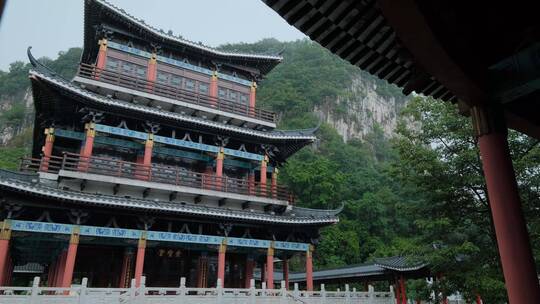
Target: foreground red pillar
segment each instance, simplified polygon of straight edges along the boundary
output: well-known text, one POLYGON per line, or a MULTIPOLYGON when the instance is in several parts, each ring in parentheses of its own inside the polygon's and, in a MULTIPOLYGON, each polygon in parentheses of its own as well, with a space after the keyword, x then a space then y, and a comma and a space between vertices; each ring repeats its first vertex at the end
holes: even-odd
POLYGON ((395 283, 395 290, 396 304, 401 304, 401 289, 400 287, 399 280, 396 280, 395 283))
POLYGON ((4 284, 5 280, 5 276, 7 271, 9 255, 8 254, 9 250, 9 246, 11 235, 11 229, 9 220, 5 220, 1 223, 0 232, 0 283, 4 284))
POLYGON ((255 266, 255 262, 252 256, 248 256, 246 261, 245 276, 245 285, 244 283, 245 288, 249 288, 251 287, 250 285, 251 279, 253 279, 254 268, 255 266))
POLYGON ((509 304, 527 304, 540 303, 540 288, 525 221, 521 206, 516 180, 507 140, 507 131, 502 113, 496 109, 475 107, 471 111, 481 156, 484 173, 486 181, 492 216, 509 300, 509 304))
POLYGON ((274 289, 274 276, 273 278, 274 272, 274 248, 269 246, 267 254, 266 278, 267 288, 270 289, 274 289))
POLYGON ((133 257, 133 250, 130 248, 126 248, 124 254, 123 258, 121 274, 118 288, 125 288, 129 287, 129 283, 131 279, 132 273, 131 274, 132 269, 133 257))
POLYGON ((220 244, 218 256, 218 265, 217 278, 221 280, 222 287, 226 286, 225 285, 225 280, 224 282, 225 276, 225 264, 226 262, 225 257, 227 245, 225 239, 222 244, 220 244))
POLYGON ((289 265, 288 260, 287 258, 283 258, 282 264, 283 268, 283 279, 285 283, 285 286, 288 291, 289 287, 289 265))
POLYGON ((144 231, 139 240, 136 258, 135 271, 135 281, 136 287, 140 287, 141 279, 141 278, 143 274, 144 263, 146 244, 146 234, 144 231))
POLYGON ((312 256, 313 248, 310 244, 310 246, 306 253, 306 287, 307 291, 313 291, 313 265, 312 256))
POLYGON ((76 257, 79 240, 79 227, 75 226, 70 238, 70 241, 66 256, 64 270, 62 278, 62 282, 60 287, 67 288, 71 286, 75 264, 76 257))

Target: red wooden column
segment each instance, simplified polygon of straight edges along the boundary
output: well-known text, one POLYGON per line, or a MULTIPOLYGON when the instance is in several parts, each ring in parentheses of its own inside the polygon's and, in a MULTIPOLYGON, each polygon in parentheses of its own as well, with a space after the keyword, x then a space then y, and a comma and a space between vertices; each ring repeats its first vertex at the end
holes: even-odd
POLYGON ((283 279, 285 282, 285 286, 288 291, 289 287, 289 266, 288 259, 285 257, 284 257, 282 262, 283 270, 283 279))
POLYGON ((251 279, 253 279, 254 270, 255 266, 255 262, 253 256, 249 255, 248 255, 246 260, 245 275, 245 281, 244 286, 245 288, 249 288, 251 287, 250 284, 251 279))
POLYGON ((154 51, 154 53, 152 53, 147 65, 147 81, 149 82, 148 86, 148 90, 152 91, 154 89, 154 85, 156 81, 157 75, 157 55, 154 51))
POLYGON ((277 187, 278 171, 277 167, 274 167, 271 177, 271 186, 272 196, 274 199, 277 198, 277 187))
POLYGON ((95 127, 95 123, 91 122, 85 124, 86 136, 84 145, 82 149, 81 156, 79 160, 79 170, 84 171, 85 171, 89 168, 90 160, 90 159, 92 155, 94 140, 96 135, 95 127))
POLYGON ((54 128, 50 127, 45 129, 44 133, 46 136, 44 146, 43 145, 42 150, 43 158, 40 167, 40 171, 44 171, 44 172, 48 171, 50 158, 52 155, 53 146, 55 137, 54 136, 54 128))
POLYGON ((201 255, 198 260, 198 265, 197 274, 198 272, 197 279, 197 288, 206 288, 207 286, 207 282, 208 262, 207 252, 202 252, 201 255))
POLYGON ((65 263, 67 254, 67 250, 65 248, 60 254, 57 259, 55 275, 55 280, 53 284, 56 287, 60 287, 62 283, 62 279, 65 267, 65 263))
POLYGON ((476 296, 476 304, 482 304, 481 296, 478 294, 476 296))
POLYGON ((133 258, 134 253, 132 249, 132 248, 127 247, 125 250, 123 258, 121 274, 119 282, 119 288, 125 288, 129 287, 129 283, 131 279, 132 274, 131 272, 132 270, 133 258))
POLYGON ((267 171, 268 157, 266 154, 263 158, 262 162, 261 160, 260 177, 260 191, 263 196, 267 195, 266 194, 267 176, 267 171))
POLYGON ((9 262, 8 263, 9 256, 8 251, 9 253, 9 247, 11 236, 11 225, 10 220, 5 220, 1 223, 0 232, 0 283, 4 285, 7 270, 9 262))
POLYGON ((98 41, 99 47, 99 49, 96 61, 96 68, 101 70, 105 68, 106 64, 107 56, 107 40, 108 39, 104 38, 98 41))
POLYGON ((218 73, 215 69, 210 77, 209 92, 210 102, 212 106, 217 107, 218 101, 218 73))
POLYGON ((250 116, 255 116, 256 112, 255 110, 256 104, 256 95, 257 83, 254 81, 253 81, 250 87, 249 104, 249 112, 250 116))
POLYGON ((395 292, 396 300, 396 304, 401 304, 401 290, 400 286, 399 281, 400 280, 396 279, 395 284, 395 292))
POLYGON ((64 269, 62 277, 62 282, 60 287, 66 288, 71 286, 75 264, 76 257, 79 240, 79 227, 75 226, 71 235, 69 244, 66 256, 64 269))
POLYGON ((248 173, 248 191, 249 195, 254 195, 255 193, 255 173, 250 169, 248 173))
POLYGON ((261 283, 264 282, 266 282, 266 263, 261 263, 261 270, 260 279, 261 283))
POLYGON ((225 265, 226 261, 225 256, 226 255, 227 243, 226 239, 224 239, 222 243, 219 247, 218 258, 218 265, 217 278, 221 280, 222 287, 226 286, 225 285, 225 280, 224 282, 225 276, 225 265))
POLYGON ((312 257, 313 247, 311 244, 306 252, 306 287, 307 291, 313 291, 313 264, 312 257))
POLYGON ((224 148, 220 146, 220 150, 217 154, 216 159, 216 169, 215 174, 216 178, 215 183, 215 187, 219 190, 222 188, 223 184, 223 175, 224 155, 224 148))
POLYGON ((148 133, 148 137, 146 141, 145 142, 145 146, 143 158, 143 166, 141 174, 143 176, 143 180, 150 180, 151 178, 152 157, 154 142, 154 136, 152 133, 148 133))
POLYGON ((56 268, 56 261, 52 261, 49 265, 48 267, 47 284, 48 287, 52 287, 54 284, 56 268))
POLYGON ((406 285, 405 280, 403 276, 401 276, 400 279, 401 299, 402 297, 401 304, 407 304, 407 300, 406 285))
POLYGON ((267 288, 270 289, 274 289, 274 251, 273 244, 268 248, 267 255, 266 278, 267 288))
POLYGON ((470 111, 478 141, 487 187, 491 210, 506 287, 510 304, 525 304, 540 303, 540 289, 526 224, 521 206, 516 180, 507 140, 507 132, 502 111, 486 107, 475 107, 470 111))
POLYGON ((143 276, 144 262, 145 257, 146 241, 146 231, 143 231, 141 236, 138 242, 138 246, 136 258, 135 271, 135 281, 136 287, 140 287, 141 280, 142 274, 143 276))

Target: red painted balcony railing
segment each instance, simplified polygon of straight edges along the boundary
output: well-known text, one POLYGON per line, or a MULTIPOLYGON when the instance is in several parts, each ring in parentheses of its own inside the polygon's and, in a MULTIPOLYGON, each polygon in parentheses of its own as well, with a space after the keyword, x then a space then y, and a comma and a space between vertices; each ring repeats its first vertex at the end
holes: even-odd
POLYGON ((269 122, 275 123, 276 119, 275 113, 265 110, 251 107, 247 104, 242 104, 224 99, 212 97, 206 95, 193 92, 172 86, 149 81, 144 79, 104 69, 99 69, 92 65, 82 64, 79 67, 78 76, 107 83, 113 84, 130 89, 153 94, 177 100, 195 105, 199 105, 230 113, 238 114, 244 116, 250 117, 269 122))
POLYGON ((90 173, 95 174, 133 179, 159 183, 231 193, 276 199, 293 203, 294 198, 290 193, 287 188, 280 185, 273 186, 269 183, 263 185, 258 182, 254 182, 250 183, 247 179, 239 179, 227 177, 218 177, 213 175, 189 171, 183 168, 171 166, 155 165, 147 165, 108 158, 98 157, 85 157, 77 154, 69 153, 64 153, 63 157, 54 156, 38 158, 22 158, 20 167, 21 171, 57 173, 61 170, 90 173))

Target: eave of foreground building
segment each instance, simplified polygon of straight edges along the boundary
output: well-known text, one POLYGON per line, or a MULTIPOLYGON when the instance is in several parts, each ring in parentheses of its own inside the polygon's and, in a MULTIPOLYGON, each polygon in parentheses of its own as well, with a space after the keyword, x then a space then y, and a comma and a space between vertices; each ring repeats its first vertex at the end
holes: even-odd
POLYGON ((271 214, 205 206, 186 202, 182 203, 153 200, 120 197, 111 195, 96 194, 60 189, 44 184, 41 180, 39 174, 34 174, 0 170, 0 188, 4 191, 16 192, 35 197, 39 197, 92 207, 105 207, 127 209, 156 213, 162 213, 181 214, 200 217, 210 217, 222 219, 228 219, 282 225, 327 225, 336 223, 340 220, 336 217, 343 207, 332 210, 319 210, 292 206, 290 210, 281 215, 271 214))

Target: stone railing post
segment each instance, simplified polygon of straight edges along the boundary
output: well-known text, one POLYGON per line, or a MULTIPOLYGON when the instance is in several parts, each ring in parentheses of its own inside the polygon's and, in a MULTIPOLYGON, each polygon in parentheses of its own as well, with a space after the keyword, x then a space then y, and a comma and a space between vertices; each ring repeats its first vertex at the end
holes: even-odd
POLYGON ((282 304, 286 304, 287 302, 287 293, 286 284, 284 280, 283 280, 279 283, 281 283, 281 287, 280 289, 281 295, 279 303, 282 304))
POLYGON ((180 284, 179 299, 179 303, 184 303, 185 299, 186 291, 186 279, 185 277, 181 277, 180 284))
POLYGON ((131 281, 130 285, 129 294, 129 303, 134 303, 136 296, 137 289, 136 286, 136 280, 134 277, 131 281))
POLYGON ((298 283, 294 283, 294 288, 293 295, 295 299, 295 300, 299 298, 300 296, 299 288, 298 283))
POLYGON ((262 290, 262 294, 260 295, 265 296, 267 295, 266 285, 266 282, 262 282, 261 285, 262 290))
POLYGON ((39 288, 40 278, 38 277, 34 277, 32 286, 31 293, 30 304, 36 304, 40 303, 39 298, 39 292, 40 294, 39 288))
POLYGON ((250 286, 249 290, 250 302, 252 304, 256 304, 256 296, 255 283, 255 279, 250 279, 250 286))
POLYGON ((345 284, 345 302, 346 304, 350 304, 350 298, 351 296, 349 286, 348 284, 345 284))
POLYGON ((217 299, 216 303, 219 304, 221 304, 223 302, 222 295, 223 297, 223 293, 222 282, 220 278, 218 278, 217 281, 216 291, 217 293, 217 299))
POLYGON ((394 292, 394 288, 393 285, 390 285, 390 295, 392 299, 395 299, 396 297, 394 292))
POLYGON ((326 304, 326 295, 325 284, 321 284, 320 288, 321 294, 321 304, 326 304))
POLYGON ((372 285, 368 285, 368 295, 369 297, 368 304, 374 304, 375 302, 375 298, 374 287, 372 285))
POLYGON ((139 294, 139 299, 140 299, 138 303, 145 303, 145 288, 146 278, 145 276, 141 276, 140 283, 139 291, 138 296, 139 294))
POLYGON ((81 284, 79 292, 79 304, 85 304, 86 302, 87 289, 88 279, 85 277, 84 277, 81 282, 81 284))

